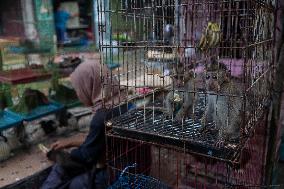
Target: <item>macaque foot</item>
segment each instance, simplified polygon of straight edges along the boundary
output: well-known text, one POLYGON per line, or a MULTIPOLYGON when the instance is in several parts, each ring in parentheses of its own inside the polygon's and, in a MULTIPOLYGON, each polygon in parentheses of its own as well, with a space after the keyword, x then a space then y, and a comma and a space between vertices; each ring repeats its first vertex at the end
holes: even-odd
POLYGON ((182 122, 182 121, 184 118, 184 114, 182 112, 178 112, 175 117, 175 121, 176 120, 180 122, 182 122))
POLYGON ((200 120, 200 122, 202 126, 200 129, 200 131, 201 133, 208 132, 208 130, 206 118, 204 115, 200 120))
POLYGON ((200 127, 199 131, 201 132, 199 133, 207 133, 209 131, 207 127, 205 125, 201 127, 200 127))
POLYGON ((206 117, 207 116, 203 116, 202 118, 201 116, 200 123, 203 124, 201 125, 205 127, 208 123, 206 117))
POLYGON ((244 174, 244 169, 238 169, 235 171, 239 174, 244 174))

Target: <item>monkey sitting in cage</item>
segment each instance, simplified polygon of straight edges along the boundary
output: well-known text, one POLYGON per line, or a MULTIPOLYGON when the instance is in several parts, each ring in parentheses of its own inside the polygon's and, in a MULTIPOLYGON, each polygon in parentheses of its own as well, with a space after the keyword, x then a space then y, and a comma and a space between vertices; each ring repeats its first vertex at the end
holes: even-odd
POLYGON ((172 80, 172 84, 171 91, 169 91, 165 99, 165 103, 166 109, 168 113, 170 116, 174 115, 175 120, 180 121, 184 118, 192 116, 193 112, 193 107, 195 99, 195 97, 194 93, 192 93, 194 89, 194 75, 193 71, 187 71, 184 67, 182 63, 179 63, 173 67, 173 73, 171 76, 172 80))
POLYGON ((237 87, 237 82, 231 77, 229 72, 224 64, 218 63, 216 59, 212 59, 211 63, 206 66, 205 84, 206 96, 206 105, 204 113, 201 120, 203 126, 201 130, 203 132, 207 130, 206 125, 211 122, 215 122, 218 132, 216 146, 221 147, 223 146, 225 141, 235 141, 239 139, 240 135, 241 116, 242 104, 242 98, 239 96, 241 95, 237 87))

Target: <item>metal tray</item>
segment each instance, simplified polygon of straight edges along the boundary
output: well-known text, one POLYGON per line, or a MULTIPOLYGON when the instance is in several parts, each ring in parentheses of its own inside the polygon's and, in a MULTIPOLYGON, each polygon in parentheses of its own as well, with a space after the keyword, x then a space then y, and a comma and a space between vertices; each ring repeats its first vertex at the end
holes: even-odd
MULTIPOLYGON (((153 143, 164 146, 170 146, 174 148, 179 148, 189 152, 207 156, 225 161, 231 162, 235 163, 241 151, 241 145, 239 141, 233 141, 229 143, 226 143, 224 147, 217 147, 215 143, 217 139, 218 130, 216 128, 214 123, 209 123, 207 126, 209 132, 204 133, 200 131, 202 126, 198 117, 194 120, 189 118, 184 121, 183 124, 168 117, 160 111, 154 110, 145 110, 134 109, 118 117, 111 120, 107 123, 108 130, 107 135, 113 135, 111 136, 121 137, 153 143)), ((195 110, 196 116, 199 117, 199 114, 203 111, 201 106, 197 106, 195 110)))

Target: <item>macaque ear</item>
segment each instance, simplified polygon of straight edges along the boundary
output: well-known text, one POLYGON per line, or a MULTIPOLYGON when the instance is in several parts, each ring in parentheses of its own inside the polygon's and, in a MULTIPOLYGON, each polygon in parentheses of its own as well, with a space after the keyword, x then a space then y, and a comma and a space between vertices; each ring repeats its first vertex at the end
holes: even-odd
POLYGON ((227 82, 226 83, 230 81, 230 75, 231 77, 230 71, 226 70, 224 70, 222 75, 223 79, 223 82, 227 82))
POLYGON ((189 70, 185 72, 184 77, 184 81, 188 81, 195 78, 195 72, 193 70, 189 70))
POLYGON ((189 70, 188 74, 187 74, 189 78, 194 78, 195 76, 195 74, 193 70, 189 70))
POLYGON ((230 78, 231 76, 231 71, 229 70, 227 70, 226 73, 227 78, 230 78))
POLYGON ((205 70, 208 71, 209 71, 211 67, 210 68, 210 64, 206 63, 208 64, 205 64, 205 70))

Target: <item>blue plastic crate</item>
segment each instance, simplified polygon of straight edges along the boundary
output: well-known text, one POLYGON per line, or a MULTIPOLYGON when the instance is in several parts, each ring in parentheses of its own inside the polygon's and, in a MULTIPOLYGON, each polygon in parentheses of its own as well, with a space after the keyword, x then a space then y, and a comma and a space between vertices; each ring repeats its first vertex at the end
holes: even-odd
POLYGON ((51 102, 47 105, 39 106, 27 114, 21 114, 13 112, 10 110, 8 109, 4 111, 8 112, 16 116, 20 116, 23 120, 27 121, 31 121, 44 116, 57 112, 63 109, 64 107, 65 106, 61 104, 56 102, 51 102))
POLYGON ((120 66, 119 62, 115 62, 111 60, 107 60, 109 61, 105 61, 107 62, 105 63, 110 70, 116 69, 116 68, 120 67, 120 66))
POLYGON ((121 173, 117 181, 115 181, 112 185, 107 188, 110 189, 169 189, 171 188, 164 183, 159 180, 152 177, 143 175, 141 174, 132 174, 128 173, 128 174, 125 173, 128 168, 137 166, 136 165, 135 163, 134 165, 126 167, 121 173))
POLYGON ((11 127, 19 125, 23 120, 20 116, 13 114, 15 113, 6 112, 8 111, 4 111, 0 112, 0 131, 2 131, 11 127))
POLYGON ((113 185, 108 188, 110 189, 171 189, 167 185, 160 181, 152 177, 147 176, 138 174, 139 175, 124 176, 119 178, 113 185))

